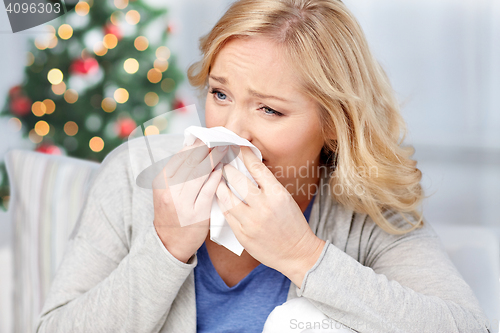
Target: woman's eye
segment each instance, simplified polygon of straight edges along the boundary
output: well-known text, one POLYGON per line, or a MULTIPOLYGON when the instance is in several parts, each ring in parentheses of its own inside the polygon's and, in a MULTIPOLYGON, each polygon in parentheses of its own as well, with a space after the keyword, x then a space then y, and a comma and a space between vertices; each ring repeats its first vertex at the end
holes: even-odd
POLYGON ((214 89, 213 89, 209 92, 212 94, 217 97, 217 98, 221 100, 225 100, 226 97, 228 97, 224 94, 214 89))
POLYGON ((263 109, 266 115, 275 116, 282 116, 283 114, 270 108, 264 106, 259 109, 263 109), (269 113, 267 112, 265 111, 269 111, 269 113))
POLYGON ((226 95, 222 93, 218 92, 217 95, 220 99, 224 100, 226 97, 226 95))
MULTIPOLYGON (((264 106, 260 108, 259 109, 259 110, 263 110, 266 115, 273 116, 283 116, 283 114, 268 107, 264 106)), ((209 93, 215 96, 213 97, 219 100, 222 101, 226 100, 227 96, 219 91, 215 89, 211 89, 209 93)))

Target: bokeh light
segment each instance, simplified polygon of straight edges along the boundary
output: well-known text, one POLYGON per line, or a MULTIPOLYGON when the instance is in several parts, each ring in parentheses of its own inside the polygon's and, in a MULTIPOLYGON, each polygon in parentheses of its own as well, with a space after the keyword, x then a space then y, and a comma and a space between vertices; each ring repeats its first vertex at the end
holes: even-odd
POLYGON ((102 101, 101 106, 104 111, 109 113, 114 111, 116 108, 116 102, 113 98, 107 97, 102 101))
POLYGON ((167 93, 169 93, 173 91, 175 87, 175 82, 173 79, 169 78, 166 78, 162 81, 161 86, 162 90, 167 93))
POLYGON ((111 23, 117 26, 120 25, 121 20, 123 16, 123 12, 119 11, 116 11, 111 14, 110 19, 111 23))
POLYGON ((95 152, 99 152, 103 150, 104 146, 104 142, 103 139, 97 136, 96 136, 91 139, 90 138, 89 145, 90 149, 95 152))
POLYGON ((49 24, 50 25, 46 25, 45 27, 46 31, 47 29, 51 35, 55 36, 56 32, 56 29, 53 27, 55 26, 53 26, 49 24))
POLYGON ((155 126, 153 125, 149 125, 151 126, 146 127, 144 134, 145 136, 154 135, 158 135, 160 133, 159 129, 155 126))
POLYGON ((140 15, 138 11, 134 10, 131 10, 126 13, 125 18, 126 22, 130 24, 131 25, 136 25, 140 20, 140 15))
POLYGON ((71 121, 69 121, 65 123, 64 128, 64 132, 69 136, 73 136, 77 134, 78 132, 78 126, 75 122, 71 121))
POLYGON ((43 139, 43 137, 37 134, 34 129, 31 129, 28 136, 30 140, 34 143, 40 143, 43 139))
POLYGON ((32 107, 31 109, 33 114, 38 117, 42 117, 46 112, 46 108, 45 104, 39 101, 32 103, 32 107))
POLYGON ((68 89, 64 94, 64 98, 66 101, 66 102, 71 104, 75 103, 78 99, 78 95, 77 91, 76 91, 72 89, 68 89))
POLYGON ((49 45, 50 39, 46 38, 46 36, 41 35, 36 38, 34 43, 37 49, 41 50, 45 50, 49 45))
POLYGON ((22 123, 18 118, 14 117, 13 117, 8 120, 8 126, 9 126, 15 131, 13 132, 18 132, 22 127, 22 123))
POLYGON ((52 85, 52 91, 57 95, 63 95, 65 93, 66 89, 66 84, 63 82, 60 83, 56 85, 52 85))
POLYGON ((139 64, 137 60, 133 58, 128 58, 124 63, 124 68, 127 73, 132 74, 136 73, 137 72, 139 68, 139 64))
POLYGON ((145 96, 144 100, 146 104, 147 105, 151 107, 157 105, 159 101, 159 96, 154 92, 148 92, 145 96))
POLYGON ((157 48, 156 53, 156 57, 161 60, 167 61, 170 57, 171 53, 169 49, 165 46, 161 46, 157 48))
POLYGON ((49 71, 47 76, 48 80, 51 84, 56 85, 62 82, 63 78, 63 74, 60 69, 54 68, 49 71))
POLYGON ((58 30, 58 34, 60 38, 66 40, 72 37, 73 33, 73 31, 72 27, 68 24, 62 24, 59 28, 58 30))
POLYGON ((45 121, 41 120, 36 123, 34 128, 37 135, 42 136, 42 137, 48 134, 50 129, 50 127, 48 123, 45 121))
POLYGON ((149 42, 147 38, 143 36, 138 36, 134 41, 134 45, 137 50, 142 51, 146 50, 148 48, 149 44, 149 42))
POLYGON ((94 52, 97 56, 103 56, 107 53, 108 49, 106 47, 103 42, 99 42, 95 43, 93 48, 94 52))
POLYGON ((154 62, 154 67, 162 72, 164 72, 168 69, 169 65, 168 61, 160 59, 156 59, 154 62))
POLYGON ((168 122, 166 118, 162 117, 155 117, 153 121, 153 125, 157 127, 160 132, 166 129, 168 124, 168 122))
POLYGON ((44 106, 45 104, 46 109, 45 113, 48 114, 52 114, 55 110, 56 105, 55 104, 51 99, 47 99, 43 101, 44 106))
POLYGON ((56 47, 58 43, 58 40, 56 36, 55 35, 49 40, 48 47, 48 48, 52 49, 56 47))
POLYGON ((108 49, 112 49, 116 47, 118 42, 116 35, 112 34, 106 34, 103 39, 103 45, 108 49))
POLYGON ((153 68, 148 71, 147 76, 148 80, 153 83, 158 83, 162 78, 162 72, 155 68, 153 68))
POLYGON ((116 8, 120 9, 124 9, 128 6, 129 2, 128 0, 114 0, 114 4, 116 8))
POLYGON ((90 7, 88 3, 84 1, 79 1, 75 7, 75 11, 78 15, 83 16, 87 15, 89 12, 90 7))
POLYGON ((129 94, 127 90, 123 88, 119 88, 115 91, 114 96, 115 101, 122 104, 127 102, 129 97, 129 94))

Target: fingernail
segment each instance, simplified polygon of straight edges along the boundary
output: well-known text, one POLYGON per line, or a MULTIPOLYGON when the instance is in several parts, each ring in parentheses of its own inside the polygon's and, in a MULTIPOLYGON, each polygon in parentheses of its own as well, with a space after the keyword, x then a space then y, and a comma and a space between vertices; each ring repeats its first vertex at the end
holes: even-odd
POLYGON ((228 147, 229 146, 217 146, 217 149, 222 152, 226 150, 228 147))

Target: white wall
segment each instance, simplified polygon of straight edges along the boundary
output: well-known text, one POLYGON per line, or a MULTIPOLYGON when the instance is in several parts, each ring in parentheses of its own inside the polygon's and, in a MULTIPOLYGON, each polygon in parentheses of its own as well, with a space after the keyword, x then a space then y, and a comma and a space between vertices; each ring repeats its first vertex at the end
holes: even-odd
MULTIPOLYGON (((2 45, 2 50, 0 54, 0 107, 3 107, 9 89, 13 86, 22 82, 24 65, 26 61, 26 41, 28 34, 22 33, 12 34, 6 11, 2 5, 0 5, 0 45, 2 45)), ((7 125, 7 119, 0 118, 0 160, 3 160, 3 156, 10 147, 15 147, 26 146, 20 140, 20 135, 12 131, 7 125)))
POLYGON ((363 27, 376 56, 387 70, 400 99, 405 105, 403 113, 409 125, 413 143, 420 145, 483 148, 488 147, 500 149, 500 57, 500 2, 496 0, 409 0, 402 1, 389 0, 344 0, 355 14, 363 27))
POLYGON ((407 142, 414 145, 416 149, 415 157, 423 174, 423 185, 429 198, 424 202, 424 214, 431 223, 478 224, 500 227, 500 222, 494 210, 500 200, 500 0, 345 0, 346 5, 352 10, 363 28, 374 53, 387 72, 399 99, 403 105, 402 113, 408 125, 409 135, 407 142))

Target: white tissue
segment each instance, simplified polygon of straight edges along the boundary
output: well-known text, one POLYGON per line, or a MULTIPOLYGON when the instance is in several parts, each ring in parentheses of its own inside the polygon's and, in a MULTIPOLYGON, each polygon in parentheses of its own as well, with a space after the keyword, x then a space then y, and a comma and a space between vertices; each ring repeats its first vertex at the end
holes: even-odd
MULTIPOLYGON (((193 145, 197 137, 210 148, 229 145, 244 146, 250 147, 256 156, 262 161, 262 155, 258 148, 253 145, 247 140, 240 137, 233 132, 221 126, 217 127, 207 128, 196 126, 191 126, 184 130, 184 141, 183 146, 188 146, 193 145)), ((225 247, 237 255, 241 255, 244 248, 238 241, 232 230, 226 220, 218 204, 214 195, 210 217, 210 230, 211 240, 225 247)), ((238 157, 234 153, 230 148, 222 160, 222 164, 230 164, 245 175, 257 186, 257 184, 245 166, 243 161, 238 157)), ((228 183, 230 190, 241 200, 243 200, 234 188, 228 183)))

